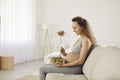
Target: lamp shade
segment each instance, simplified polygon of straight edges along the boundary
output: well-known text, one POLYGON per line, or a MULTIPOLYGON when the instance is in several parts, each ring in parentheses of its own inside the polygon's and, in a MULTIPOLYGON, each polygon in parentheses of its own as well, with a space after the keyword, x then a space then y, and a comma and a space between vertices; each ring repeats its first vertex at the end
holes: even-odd
POLYGON ((52 25, 44 23, 42 26, 43 30, 48 30, 52 28, 52 25))

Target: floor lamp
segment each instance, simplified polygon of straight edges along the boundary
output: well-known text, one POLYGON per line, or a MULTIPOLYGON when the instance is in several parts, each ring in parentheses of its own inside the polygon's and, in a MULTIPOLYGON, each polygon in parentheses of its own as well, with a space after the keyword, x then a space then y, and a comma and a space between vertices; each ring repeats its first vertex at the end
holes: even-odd
POLYGON ((44 38, 43 42, 44 40, 43 47, 43 59, 45 55, 47 55, 48 52, 49 54, 51 50, 50 39, 49 28, 50 30, 51 26, 47 24, 43 24, 42 28, 43 28, 44 31, 45 29, 45 34, 44 38))

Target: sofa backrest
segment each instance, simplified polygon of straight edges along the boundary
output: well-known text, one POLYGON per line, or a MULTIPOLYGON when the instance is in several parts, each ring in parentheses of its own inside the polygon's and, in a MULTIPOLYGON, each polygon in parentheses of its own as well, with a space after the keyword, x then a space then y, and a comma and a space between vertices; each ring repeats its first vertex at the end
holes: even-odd
POLYGON ((104 48, 100 46, 96 46, 92 51, 86 61, 84 65, 83 66, 83 72, 88 79, 89 80, 91 79, 91 74, 95 66, 97 60, 100 56, 102 52, 104 49, 104 48))
POLYGON ((119 49, 112 47, 108 46, 110 47, 106 47, 95 64, 94 67, 94 68, 91 74, 91 79, 89 80, 120 80, 120 49, 119 49))

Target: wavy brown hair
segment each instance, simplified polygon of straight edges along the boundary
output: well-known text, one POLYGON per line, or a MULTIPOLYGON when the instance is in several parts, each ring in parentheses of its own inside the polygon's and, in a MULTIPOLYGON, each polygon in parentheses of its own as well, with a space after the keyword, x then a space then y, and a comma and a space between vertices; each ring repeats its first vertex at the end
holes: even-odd
POLYGON ((77 16, 78 17, 74 17, 72 20, 73 22, 77 22, 80 26, 81 27, 83 27, 83 31, 82 29, 83 34, 85 34, 90 40, 92 44, 95 44, 97 42, 95 36, 94 36, 90 26, 87 20, 81 17, 77 16))

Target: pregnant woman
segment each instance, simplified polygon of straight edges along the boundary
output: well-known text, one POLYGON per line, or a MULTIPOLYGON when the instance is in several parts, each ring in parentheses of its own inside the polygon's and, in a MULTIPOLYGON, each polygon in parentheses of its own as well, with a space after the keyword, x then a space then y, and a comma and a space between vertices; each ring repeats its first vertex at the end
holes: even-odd
POLYGON ((65 62, 67 63, 61 63, 55 64, 57 63, 51 64, 47 64, 43 65, 40 69, 40 80, 45 80, 47 72, 48 73, 56 73, 71 74, 82 74, 82 67, 87 57, 89 51, 92 45, 94 45, 96 42, 96 40, 92 33, 91 28, 90 30, 90 25, 89 25, 87 20, 81 17, 77 16, 78 17, 74 17, 72 20, 72 25, 73 31, 77 34, 75 35, 79 35, 80 36, 76 42, 73 46, 72 48, 72 52, 68 53, 67 54, 65 50, 62 46, 60 50, 60 51, 63 56, 65 56, 65 62))

